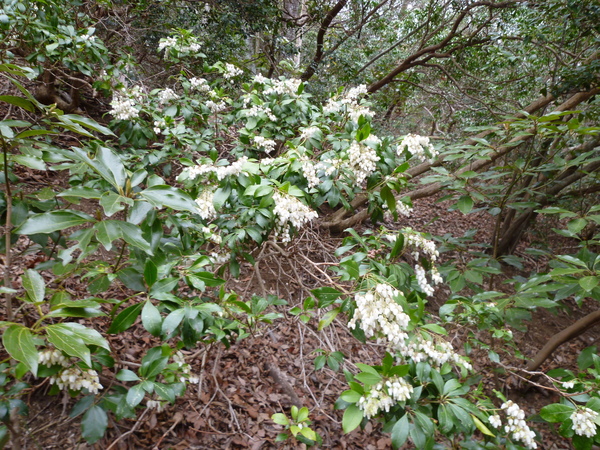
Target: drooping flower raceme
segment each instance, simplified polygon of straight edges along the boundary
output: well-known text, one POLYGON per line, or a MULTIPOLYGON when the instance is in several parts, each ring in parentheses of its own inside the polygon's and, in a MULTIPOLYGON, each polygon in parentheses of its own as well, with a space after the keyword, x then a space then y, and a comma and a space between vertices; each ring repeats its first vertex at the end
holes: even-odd
POLYGON ((139 110, 135 106, 136 104, 134 100, 124 95, 116 92, 110 104, 112 108, 109 113, 119 120, 130 120, 139 117, 139 110))
POLYGON ((312 220, 318 217, 318 214, 295 197, 276 190, 273 194, 273 198, 275 205, 273 212, 276 217, 276 224, 274 232, 276 237, 280 236, 283 242, 291 242, 291 232, 290 225, 292 225, 298 230, 312 220))
POLYGON ((358 401, 357 406, 364 411, 365 417, 370 418, 376 415, 381 411, 388 412, 393 405, 397 402, 402 402, 409 399, 413 391, 413 386, 404 379, 396 376, 394 376, 384 380, 370 388, 369 392, 364 394, 358 401))
POLYGON ((243 172, 243 167, 248 161, 248 157, 244 156, 229 165, 224 165, 216 166, 212 164, 202 164, 185 169, 190 180, 192 180, 202 175, 209 173, 214 173, 219 181, 229 176, 237 176, 243 172))
POLYGON ((403 310, 402 306, 397 303, 396 299, 400 292, 387 284, 380 283, 366 293, 359 293, 355 294, 356 309, 352 318, 348 324, 349 328, 353 329, 357 326, 357 321, 361 321, 361 327, 367 338, 372 337, 384 338, 393 345, 397 345, 404 342, 408 337, 405 331, 410 322, 410 318, 403 310))
POLYGON ((38 353, 38 361, 40 365, 46 365, 46 367, 50 367, 54 365, 59 365, 65 367, 69 367, 71 364, 68 358, 66 358, 60 350, 56 349, 48 348, 38 353))
POLYGON ((258 135, 253 137, 253 140, 255 144, 259 147, 263 148, 266 153, 268 154, 275 150, 276 143, 274 140, 268 139, 262 136, 258 135))
POLYGON ((586 407, 577 407, 575 411, 571 414, 570 418, 573 423, 573 429, 576 434, 580 436, 585 436, 590 438, 596 436, 596 425, 595 421, 598 416, 598 413, 586 407))
POLYGON ((524 443, 529 448, 534 449, 538 447, 535 441, 535 433, 529 428, 524 419, 525 415, 524 411, 516 404, 513 401, 509 400, 500 407, 507 414, 507 424, 505 427, 505 433, 512 433, 511 437, 524 443))
POLYGON ((179 97, 171 88, 167 88, 163 90, 162 90, 158 93, 159 103, 159 104, 163 105, 171 100, 177 99, 179 97))
MULTIPOLYGON (((300 79, 295 79, 291 78, 291 79, 276 80, 272 80, 272 86, 267 88, 263 92, 264 95, 275 94, 282 95, 286 94, 292 97, 297 97, 297 92, 302 82, 300 79)), ((255 79, 256 82, 256 76, 255 79)))
POLYGON ((375 150, 370 147, 355 141, 353 141, 347 151, 348 159, 348 167, 354 174, 357 183, 360 184, 377 169, 375 163, 380 160, 380 159, 375 150))
POLYGON ((431 143, 429 137, 412 134, 409 134, 401 141, 397 148, 397 154, 399 155, 403 152, 405 147, 406 147, 411 154, 422 161, 426 161, 433 162, 438 153, 431 143))
POLYGON ((99 382, 99 378, 97 372, 91 369, 83 370, 76 366, 72 366, 50 377, 50 383, 55 384, 61 389, 67 389, 75 391, 80 391, 83 387, 93 394, 97 394, 103 387, 99 382))
POLYGON ((213 203, 214 192, 209 189, 205 189, 195 201, 198 207, 198 212, 202 219, 206 220, 210 220, 216 217, 217 213, 213 203))

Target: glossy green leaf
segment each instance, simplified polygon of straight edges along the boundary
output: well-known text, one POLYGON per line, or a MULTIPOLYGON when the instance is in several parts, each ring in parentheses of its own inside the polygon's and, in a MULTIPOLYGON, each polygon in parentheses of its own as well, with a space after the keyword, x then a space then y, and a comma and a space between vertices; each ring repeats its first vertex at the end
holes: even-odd
POLYGON ((552 404, 543 407, 540 411, 540 415, 545 421, 552 423, 563 422, 569 418, 575 409, 573 405, 559 404, 552 404))
POLYGON ((133 371, 126 369, 122 369, 117 373, 116 378, 121 381, 125 382, 132 381, 139 381, 140 379, 133 371))
POLYGON ((142 324, 147 331, 154 336, 158 336, 161 334, 162 326, 162 318, 158 309, 155 307, 149 299, 145 303, 141 313, 142 324))
POLYGON ((106 413, 103 408, 95 404, 94 406, 90 407, 84 415, 81 422, 82 432, 82 436, 90 445, 98 441, 104 436, 108 423, 108 418, 106 413))
POLYGON ((28 268, 22 278, 23 286, 26 291, 27 295, 27 299, 34 303, 40 303, 44 301, 45 295, 45 282, 43 278, 37 271, 28 268))
POLYGON ((14 230, 15 233, 27 235, 36 234, 48 234, 57 231, 61 231, 74 226, 78 226, 90 222, 94 222, 93 217, 79 211, 65 210, 60 211, 54 211, 32 215, 22 224, 14 230))
POLYGON ((193 213, 198 213, 198 207, 194 200, 189 195, 183 191, 174 187, 165 185, 155 185, 140 192, 139 195, 156 207, 167 207, 179 211, 187 211, 193 213))
POLYGON ((22 362, 34 376, 37 376, 38 364, 38 352, 34 343, 34 338, 29 328, 15 324, 9 326, 4 332, 2 336, 2 342, 4 347, 11 357, 18 361, 22 362))
POLYGON ((120 313, 117 316, 113 321, 107 332, 111 334, 119 333, 129 328, 136 320, 139 315, 144 304, 141 302, 130 306, 126 308, 120 313))
POLYGON ((352 431, 357 428, 360 424, 362 420, 364 415, 363 411, 355 405, 351 405, 345 410, 342 421, 342 425, 344 433, 348 433, 352 431))
POLYGON ((86 363, 87 367, 92 367, 90 351, 83 340, 76 334, 61 326, 62 324, 55 324, 46 327, 46 332, 48 337, 48 341, 60 350, 71 356, 79 358, 86 363))
POLYGON ((137 384, 129 389, 126 396, 126 400, 128 405, 132 408, 138 405, 142 401, 145 396, 145 392, 141 384, 137 384))

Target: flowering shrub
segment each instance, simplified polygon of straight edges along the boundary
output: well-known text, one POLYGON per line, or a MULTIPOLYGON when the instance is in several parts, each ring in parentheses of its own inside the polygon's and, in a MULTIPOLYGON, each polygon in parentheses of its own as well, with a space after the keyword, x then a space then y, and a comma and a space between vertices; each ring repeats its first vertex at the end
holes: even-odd
MULTIPOLYGON (((239 275, 241 259, 253 263, 255 251, 268 240, 275 245, 290 243, 298 232, 314 223, 325 208, 348 207, 357 194, 369 194, 371 217, 375 220, 410 213, 412 205, 397 200, 395 194, 407 183, 402 174, 413 160, 430 161, 438 153, 426 137, 411 135, 401 138, 376 136, 372 131, 373 113, 363 86, 346 89, 330 97, 324 105, 314 101, 301 80, 250 75, 231 63, 200 64, 202 41, 181 29, 176 36, 161 39, 158 50, 166 60, 183 64, 195 60, 170 85, 151 90, 144 86, 114 86, 111 131, 85 118, 53 116, 48 128, 64 128, 90 138, 81 148, 40 150, 32 144, 21 147, 34 154, 10 162, 24 161, 35 168, 46 168, 46 162, 60 163, 54 169, 68 171, 70 188, 53 196, 53 205, 27 213, 13 232, 32 237, 60 232, 56 255, 43 267, 61 276, 72 274, 90 280, 89 291, 93 295, 106 291, 116 279, 136 294, 131 302, 93 297, 73 301, 64 293, 46 300, 44 279, 35 271, 28 271, 24 284, 28 307, 39 316, 33 326, 4 321, 3 346, 20 365, 12 374, 21 376, 26 372, 49 378, 53 390, 84 394, 74 408, 82 416, 83 436, 91 443, 100 440, 108 426, 107 411, 119 418, 133 417, 141 406, 161 412, 197 380, 180 349, 215 343, 228 345, 253 333, 258 324, 269 324, 281 316, 266 310, 287 303, 274 296, 242 298, 224 288, 223 273, 239 275), (140 317, 143 328, 163 343, 144 354, 136 371, 122 369, 114 374, 109 342, 89 323, 49 323, 48 318, 91 318, 107 315, 100 304, 113 303, 108 334, 122 334, 140 317), (81 199, 98 202, 96 218, 76 208, 81 199), (101 386, 100 377, 104 372, 129 385, 101 386), (91 131, 118 138, 119 152, 108 142, 97 141, 91 131), (99 247, 119 255, 109 261, 94 257, 99 247), (202 77, 192 75, 201 66, 202 77)), ((536 436, 525 420, 525 411, 505 398, 499 410, 482 391, 467 355, 454 348, 447 331, 425 305, 442 281, 435 242, 418 231, 406 227, 396 232, 367 230, 361 236, 352 228, 336 254, 341 260, 334 270, 339 280, 352 285, 350 294, 326 285, 313 291, 314 298, 307 302, 327 311, 318 326, 321 331, 337 317, 346 317, 349 330, 361 341, 378 340, 387 350, 380 365, 355 364, 359 372, 344 371, 349 388, 341 394, 336 407, 345 410, 342 425, 347 433, 371 419, 381 421, 397 449, 410 438, 417 448, 432 448, 435 440, 471 441, 477 429, 482 434, 481 445, 536 448, 536 436)), ((576 399, 544 408, 540 415, 549 422, 562 421, 561 431, 582 449, 596 439, 596 423, 600 409, 595 393, 576 399)), ((439 314, 467 322, 475 316, 490 329, 499 329, 501 309, 486 303, 495 293, 453 300, 439 314)), ((295 435, 318 443, 319 437, 309 426, 307 408, 293 410, 291 420, 281 413, 272 419, 295 435)), ((31 124, 12 123, 1 139, 17 149, 54 130, 38 130, 28 135, 31 124)), ((563 390, 582 390, 594 384, 566 372, 553 375, 563 390)), ((51 113, 29 97, 13 105, 51 113)), ((341 367, 335 351, 327 359, 329 367, 341 367)), ((588 274, 582 288, 592 291, 596 286, 588 274)), ((597 375, 598 360, 591 357, 590 375, 597 375)), ((92 33, 81 39, 93 45, 92 33)), ((508 332, 494 336, 509 339, 508 332)))

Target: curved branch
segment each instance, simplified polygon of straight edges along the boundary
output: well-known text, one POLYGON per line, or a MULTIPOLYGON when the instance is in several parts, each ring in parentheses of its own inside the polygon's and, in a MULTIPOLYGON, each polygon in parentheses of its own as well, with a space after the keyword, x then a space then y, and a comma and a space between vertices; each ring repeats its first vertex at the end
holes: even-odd
POLYGON ((580 335, 600 322, 600 311, 595 311, 580 319, 562 331, 554 335, 526 366, 526 370, 533 371, 538 369, 541 365, 552 353, 558 347, 568 341, 580 335))
MULTIPOLYGON (((512 7, 524 0, 509 0, 503 2, 483 1, 475 2, 466 7, 456 18, 449 32, 439 43, 425 47, 405 59, 390 72, 379 80, 371 84, 368 88, 368 93, 374 93, 388 84, 393 81, 396 76, 412 67, 423 63, 435 57, 449 57, 448 52, 441 54, 437 52, 443 49, 449 45, 452 40, 460 34, 459 28, 462 22, 470 11, 479 7, 487 7, 490 9, 499 9, 512 7)), ((466 43, 460 46, 460 48, 472 45, 472 43, 466 43)), ((488 19, 486 23, 492 20, 488 19)))
POLYGON ((308 81, 316 71, 317 67, 322 60, 324 55, 323 48, 325 34, 329 28, 333 20, 345 6, 349 0, 340 0, 329 12, 325 17, 321 24, 320 28, 317 35, 317 41, 316 52, 312 62, 306 69, 304 73, 299 77, 303 81, 308 81))

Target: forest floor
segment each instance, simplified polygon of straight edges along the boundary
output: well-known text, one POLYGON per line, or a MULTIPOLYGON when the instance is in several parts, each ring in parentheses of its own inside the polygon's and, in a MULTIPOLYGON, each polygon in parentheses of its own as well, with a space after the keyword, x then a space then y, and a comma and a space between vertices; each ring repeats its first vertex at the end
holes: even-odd
MULTIPOLYGON (((259 268, 243 264, 240 278, 228 280, 226 286, 247 299, 253 294, 275 294, 289 303, 276 309, 284 316, 273 324, 258 326, 253 335, 226 348, 220 344, 184 351, 193 373, 199 377, 199 384, 189 386, 184 396, 160 413, 149 409, 140 410, 135 420, 110 421, 106 436, 91 447, 81 438, 79 418, 70 418, 69 413, 77 400, 67 395, 48 396, 48 380, 25 379, 31 385, 24 397, 30 412, 20 420, 18 430, 21 449, 238 449, 305 448, 293 440, 275 444, 276 435, 284 430, 270 420, 273 413, 288 413, 293 403, 310 408, 313 429, 324 439, 321 448, 383 450, 391 447, 391 440, 375 422, 344 436, 341 425, 342 412, 333 410, 335 401, 347 387, 343 374, 325 367, 317 372, 314 367, 315 350, 340 351, 346 356, 342 367, 352 371, 356 362, 379 364, 384 350, 375 343, 362 344, 352 336, 340 317, 322 331, 316 331, 323 310, 306 323, 288 312, 292 307, 300 306, 311 289, 329 285, 333 274, 326 269, 338 260, 333 254, 344 236, 332 236, 315 227, 305 231, 284 249, 267 245, 258 259, 259 268)), ((385 224, 390 228, 410 227, 439 236, 449 233, 459 238, 467 230, 476 229, 475 242, 491 242, 491 218, 483 213, 464 214, 448 210, 450 203, 428 198, 415 201, 413 215, 394 224, 385 224)), ((529 415, 538 412, 542 406, 559 400, 551 391, 534 388, 515 375, 505 376, 493 372, 498 366, 490 362, 485 351, 475 349, 470 355, 476 372, 483 374, 486 388, 499 390, 517 402, 529 415)), ((525 357, 532 357, 552 336, 598 306, 591 302, 552 314, 545 310, 536 310, 526 332, 514 332, 515 344, 525 357)), ((102 374, 101 380, 106 392, 115 381, 114 374, 121 368, 135 368, 142 355, 160 342, 148 334, 139 322, 118 336, 108 335, 116 367, 102 374)), ((533 240, 542 241, 556 254, 571 243, 549 238, 550 224, 539 223, 527 235, 517 251, 525 260, 523 270, 507 267, 507 277, 545 271, 547 261, 527 256, 521 251, 533 240)), ((577 338, 563 345, 546 361, 541 370, 548 370, 555 364, 576 370, 576 358, 580 351, 600 340, 600 329, 592 328, 577 338)), ((16 244, 11 273, 14 288, 21 289, 21 274, 45 260, 43 253, 29 252, 30 242, 23 236, 16 244)), ((57 191, 65 187, 65 180, 55 171, 40 172, 27 169, 15 174, 20 178, 20 189, 29 194, 48 186, 57 191)), ((570 449, 570 444, 554 432, 549 425, 539 422, 531 425, 540 435, 540 448, 551 450, 570 449)), ((450 293, 441 286, 429 303, 429 312, 435 315, 450 293)), ((83 280, 72 279, 66 287, 74 298, 89 297, 83 280)), ((124 299, 130 294, 122 285, 114 284, 103 296, 124 299)), ((450 335, 454 348, 461 349, 466 330, 457 328, 450 335)), ((504 366, 523 367, 524 361, 502 354, 504 366)), ((93 325, 105 333, 110 324, 109 318, 96 318, 93 325)), ((43 274, 49 286, 53 286, 53 274, 44 270, 43 274)), ((0 306, 0 321, 6 317, 3 301, 0 306)), ((499 280, 495 289, 511 289, 499 280)), ((0 361, 8 357, 0 348, 0 361)), ((441 260, 455 256, 447 253, 441 260)), ((75 145, 65 140, 64 145, 75 145)))

